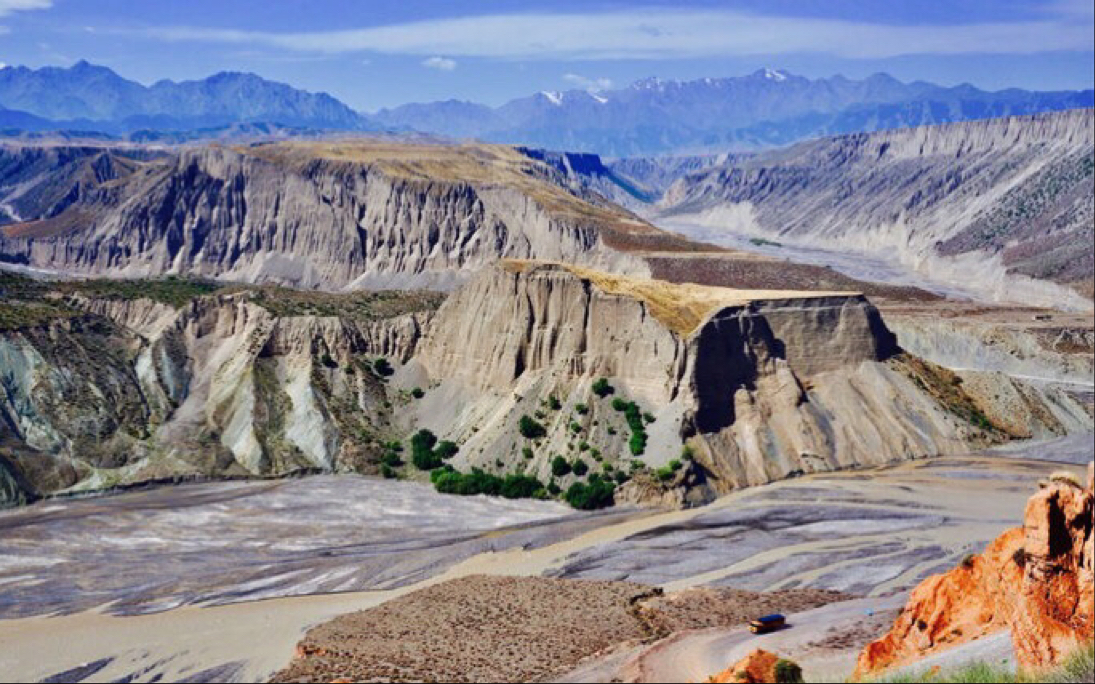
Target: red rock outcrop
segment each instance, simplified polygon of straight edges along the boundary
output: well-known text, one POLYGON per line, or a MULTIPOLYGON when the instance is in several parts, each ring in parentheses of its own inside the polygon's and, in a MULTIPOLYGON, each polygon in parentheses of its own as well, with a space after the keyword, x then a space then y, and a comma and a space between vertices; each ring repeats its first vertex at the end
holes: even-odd
POLYGON ((776 664, 781 660, 777 655, 757 648, 728 669, 710 678, 710 682, 714 684, 739 683, 753 684, 772 683, 776 682, 776 664))
POLYGON ((1089 465, 1086 488, 1063 477, 1056 477, 1027 502, 1023 527, 1006 531, 979 556, 972 556, 948 573, 927 578, 915 590, 889 633, 866 647, 860 655, 855 674, 857 678, 895 666, 911 663, 926 655, 1005 629, 1011 629, 1019 665, 1030 670, 1054 665, 1073 650, 1095 638, 1095 576, 1093 572, 1093 529, 1095 522, 1093 490, 1094 464, 1089 465))

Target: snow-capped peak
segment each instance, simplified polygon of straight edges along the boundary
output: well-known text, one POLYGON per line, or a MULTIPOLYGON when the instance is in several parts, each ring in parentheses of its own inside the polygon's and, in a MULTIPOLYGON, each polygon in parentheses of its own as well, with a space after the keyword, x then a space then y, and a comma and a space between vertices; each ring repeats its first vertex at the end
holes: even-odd
POLYGON ((590 92, 590 96, 596 101, 601 104, 607 103, 608 99, 596 93, 590 92))
POLYGON ((540 94, 553 104, 557 106, 561 106, 563 99, 563 93, 556 91, 540 91, 540 94))
POLYGON ((665 83, 660 77, 648 77, 635 82, 632 87, 638 90, 647 90, 662 89, 665 83))
POLYGON ((781 82, 787 80, 787 75, 782 71, 769 68, 765 68, 762 73, 766 79, 773 80, 777 82, 781 82))

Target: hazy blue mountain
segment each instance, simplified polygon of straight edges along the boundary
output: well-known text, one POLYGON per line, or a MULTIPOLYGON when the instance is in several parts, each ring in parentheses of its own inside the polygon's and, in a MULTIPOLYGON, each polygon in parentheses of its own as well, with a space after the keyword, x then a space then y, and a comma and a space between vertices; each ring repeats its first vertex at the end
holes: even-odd
POLYGON ((813 80, 776 70, 763 69, 746 76, 679 81, 652 78, 641 80, 626 88, 592 93, 581 90, 537 93, 491 109, 463 103, 467 116, 453 116, 452 103, 415 104, 380 112, 377 117, 388 125, 409 127, 440 134, 478 137, 489 140, 617 156, 705 150, 756 149, 834 133, 875 130, 1088 107, 1095 103, 1094 91, 1034 92, 1015 89, 989 92, 967 85, 944 87, 924 82, 904 83, 884 73, 856 81, 841 76, 813 80))
POLYGON ((368 119, 328 94, 307 92, 251 74, 223 72, 202 80, 177 82, 165 80, 148 87, 120 76, 108 68, 82 61, 69 68, 49 67, 38 69, 11 67, 0 70, 0 106, 71 127, 72 123, 111 132, 124 132, 140 129, 178 130, 253 122, 267 122, 290 126, 346 130, 370 130, 376 128, 368 119))

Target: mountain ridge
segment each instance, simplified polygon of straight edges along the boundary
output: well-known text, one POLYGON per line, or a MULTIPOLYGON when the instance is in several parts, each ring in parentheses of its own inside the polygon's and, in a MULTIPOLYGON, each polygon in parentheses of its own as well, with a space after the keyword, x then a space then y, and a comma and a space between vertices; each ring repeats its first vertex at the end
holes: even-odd
POLYGON ((881 130, 1095 106, 1095 90, 1033 92, 1016 88, 988 92, 967 83, 947 87, 921 81, 903 82, 883 72, 857 80, 840 75, 812 79, 780 69, 763 68, 746 75, 679 80, 648 77, 619 89, 543 91, 510 100, 497 107, 459 99, 409 103, 368 113, 356 111, 328 93, 304 91, 248 72, 222 71, 202 79, 176 81, 163 79, 147 86, 120 76, 111 69, 81 60, 71 67, 0 68, 0 127, 30 131, 76 130, 125 135, 141 130, 177 131, 260 123, 300 128, 345 131, 399 130, 616 157, 767 149, 827 135, 881 130))

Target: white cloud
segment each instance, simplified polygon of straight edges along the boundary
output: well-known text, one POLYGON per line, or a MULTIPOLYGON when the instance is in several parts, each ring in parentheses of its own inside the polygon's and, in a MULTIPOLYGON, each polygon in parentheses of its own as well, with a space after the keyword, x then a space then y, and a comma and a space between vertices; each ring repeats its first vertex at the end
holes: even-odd
POLYGON ((8 15, 17 11, 44 9, 49 9, 52 5, 52 0, 0 0, 0 17, 8 15))
POLYGON ((422 61, 423 66, 443 71, 451 71, 455 69, 458 63, 455 60, 438 56, 433 56, 422 61))
POLYGON ((1091 50, 1095 44, 1090 23, 1078 21, 1062 7, 1038 20, 971 24, 901 26, 830 19, 769 16, 730 10, 650 9, 582 14, 503 14, 422 21, 364 28, 318 32, 279 33, 182 27, 142 29, 142 34, 162 40, 260 44, 298 51, 338 53, 359 51, 423 56, 438 55, 516 59, 662 59, 820 53, 849 58, 881 58, 912 54, 1008 53, 1023 54, 1062 50, 1091 50))
POLYGON ((608 78, 591 78, 572 73, 568 73, 563 76, 563 80, 574 85, 579 88, 591 92, 598 92, 611 89, 613 84, 612 80, 608 78))

